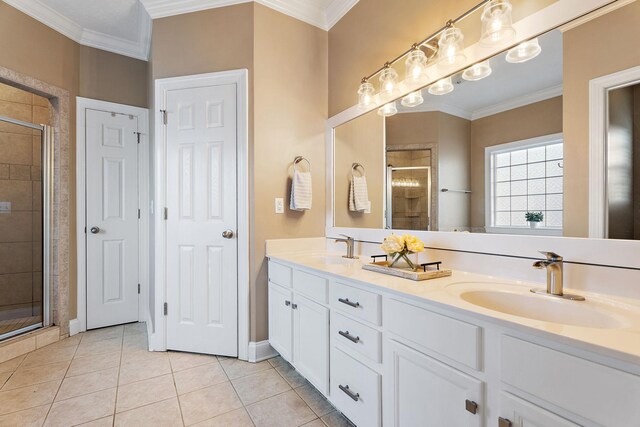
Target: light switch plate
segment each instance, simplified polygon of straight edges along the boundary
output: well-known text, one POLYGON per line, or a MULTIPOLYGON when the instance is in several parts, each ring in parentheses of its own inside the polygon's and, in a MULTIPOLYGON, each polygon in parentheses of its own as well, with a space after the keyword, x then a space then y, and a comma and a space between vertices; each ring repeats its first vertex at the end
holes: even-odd
POLYGON ((275 213, 278 214, 283 214, 284 212, 284 199, 282 198, 275 198, 275 213))
POLYGON ((11 211, 11 202, 7 202, 3 201, 1 202, 0 203, 0 213, 10 213, 11 211))
POLYGON ((370 214, 371 212, 371 201, 368 201, 367 204, 367 206, 364 211, 365 214, 370 214))

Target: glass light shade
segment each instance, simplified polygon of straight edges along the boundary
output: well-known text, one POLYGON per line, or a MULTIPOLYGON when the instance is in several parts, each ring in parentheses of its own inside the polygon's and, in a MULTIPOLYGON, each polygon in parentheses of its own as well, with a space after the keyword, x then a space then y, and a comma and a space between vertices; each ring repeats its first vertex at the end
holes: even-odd
POLYGON ((425 54, 422 50, 418 49, 414 49, 409 53, 405 62, 406 68, 406 80, 410 82, 419 82, 423 81, 427 79, 426 66, 427 68, 427 59, 425 54))
POLYGON ((382 71, 379 78, 380 82, 380 95, 385 99, 390 99, 398 95, 399 95, 398 78, 398 74, 395 69, 389 67, 385 67, 382 71))
POLYGON ((358 104, 361 109, 366 109, 371 107, 375 105, 375 90, 372 84, 367 82, 363 82, 360 86, 358 92, 358 97, 359 101, 358 104))
POLYGON ((477 81, 489 76, 492 72, 489 60, 487 60, 475 64, 465 70, 462 74, 462 78, 468 81, 477 81))
POLYGON ((447 77, 438 81, 430 86, 429 85, 428 91, 430 94, 438 96, 447 94, 453 91, 454 87, 452 82, 451 77, 447 77))
POLYGON ((450 27, 443 31, 438 42, 438 64, 445 67, 454 67, 461 66, 467 58, 463 52, 464 49, 463 44, 464 36, 461 30, 454 27, 450 27))
POLYGON ((497 43, 511 40, 515 36, 516 32, 512 25, 512 4, 507 0, 490 0, 484 7, 481 17, 482 26, 480 42, 485 45, 492 45, 497 43))
POLYGON ((423 103, 424 101, 421 90, 417 90, 419 91, 412 92, 407 95, 402 99, 401 103, 404 107, 408 107, 410 108, 415 107, 423 103))
POLYGON ((506 61, 510 63, 522 63, 530 60, 534 58, 540 54, 542 50, 540 46, 537 38, 524 42, 513 48, 509 50, 506 56, 506 61))
POLYGON ((391 102, 384 105, 378 109, 378 115, 385 117, 389 117, 395 115, 397 112, 397 106, 395 101, 391 102))

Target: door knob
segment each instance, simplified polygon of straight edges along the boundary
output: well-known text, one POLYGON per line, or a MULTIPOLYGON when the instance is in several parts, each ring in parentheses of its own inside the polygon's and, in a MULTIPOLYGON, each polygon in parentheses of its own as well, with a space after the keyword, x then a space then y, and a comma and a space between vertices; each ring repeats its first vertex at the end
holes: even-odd
POLYGON ((234 234, 235 233, 231 230, 226 230, 222 232, 222 237, 226 239, 230 239, 233 238, 234 234))
POLYGON ((93 234, 96 234, 100 232, 100 228, 95 226, 90 228, 90 232, 93 234))

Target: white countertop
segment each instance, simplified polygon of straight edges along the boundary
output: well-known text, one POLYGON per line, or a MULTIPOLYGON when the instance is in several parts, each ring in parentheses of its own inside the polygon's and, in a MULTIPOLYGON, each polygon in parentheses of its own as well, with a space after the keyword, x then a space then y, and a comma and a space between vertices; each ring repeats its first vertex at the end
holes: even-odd
POLYGON ((370 257, 365 257, 352 263, 340 264, 341 254, 318 251, 269 251, 268 257, 272 260, 290 264, 295 264, 338 279, 346 279, 406 298, 440 306, 485 321, 493 322, 508 327, 544 335, 570 345, 635 364, 640 364, 640 301, 632 299, 565 289, 565 293, 578 293, 586 298, 585 302, 571 301, 559 301, 555 298, 542 295, 536 296, 540 298, 548 298, 550 304, 587 304, 594 310, 621 320, 622 326, 618 328, 607 328, 576 326, 539 320, 507 314, 467 302, 459 296, 463 291, 484 290, 494 290, 531 295, 529 288, 540 288, 542 284, 512 280, 502 277, 484 275, 454 270, 451 276, 419 282, 369 271, 362 269, 362 263, 370 262, 370 257), (337 264, 327 263, 326 258, 335 259, 337 264))

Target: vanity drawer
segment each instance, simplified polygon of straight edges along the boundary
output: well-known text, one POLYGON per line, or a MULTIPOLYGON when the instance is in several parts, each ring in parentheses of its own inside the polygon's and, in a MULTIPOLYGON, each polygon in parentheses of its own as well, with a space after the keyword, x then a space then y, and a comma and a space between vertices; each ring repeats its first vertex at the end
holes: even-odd
POLYGON ((348 314, 376 325, 381 325, 381 295, 338 282, 332 286, 331 293, 331 306, 348 314))
POLYGON ((381 376, 368 368, 334 346, 332 350, 331 371, 331 399, 337 409, 358 426, 379 426, 381 421, 381 376))
POLYGON ((326 304, 328 299, 328 279, 298 270, 293 270, 293 289, 305 295, 318 302, 326 304))
POLYGON ((345 349, 358 353, 377 363, 381 362, 382 341, 381 332, 354 320, 353 320, 333 311, 331 314, 331 335, 334 342, 342 344, 345 349))
POLYGON ((393 299, 386 299, 385 304, 385 326, 388 331, 402 338, 476 370, 481 370, 481 327, 471 324, 393 299))
POLYGON ((291 287, 292 275, 292 270, 291 268, 275 262, 270 261, 268 266, 269 266, 268 276, 270 281, 285 287, 291 287))
POLYGON ((536 397, 601 425, 622 426, 640 426, 640 376, 635 375, 516 338, 503 335, 502 343, 501 379, 505 383, 536 397))

